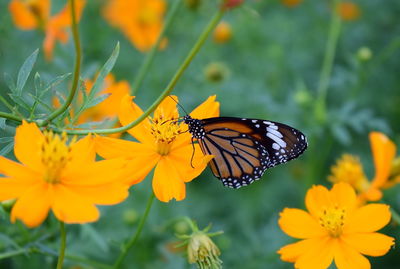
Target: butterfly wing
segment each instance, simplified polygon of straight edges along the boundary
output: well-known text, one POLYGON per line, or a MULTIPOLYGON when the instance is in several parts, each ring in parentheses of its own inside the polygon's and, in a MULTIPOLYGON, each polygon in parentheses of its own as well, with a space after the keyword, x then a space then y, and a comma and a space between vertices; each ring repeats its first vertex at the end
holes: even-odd
POLYGON ((307 147, 307 143, 305 135, 299 131, 287 125, 270 121, 254 119, 245 119, 229 117, 218 117, 200 120, 205 132, 204 138, 198 140, 203 153, 216 156, 208 163, 214 175, 222 181, 225 186, 236 188, 248 185, 260 178, 267 169, 276 165, 286 162, 299 156, 307 147))

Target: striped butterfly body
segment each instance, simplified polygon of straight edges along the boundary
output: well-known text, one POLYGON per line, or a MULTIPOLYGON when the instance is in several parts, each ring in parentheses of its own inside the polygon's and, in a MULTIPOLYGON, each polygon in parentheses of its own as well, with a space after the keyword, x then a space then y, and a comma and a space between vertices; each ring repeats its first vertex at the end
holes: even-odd
POLYGON ((298 130, 282 123, 264 120, 227 117, 218 117, 203 119, 193 119, 188 115, 184 117, 184 122, 189 126, 189 131, 198 142, 203 153, 214 156, 209 165, 215 177, 221 180, 224 186, 232 188, 238 188, 249 185, 260 178, 267 169, 279 164, 284 163, 297 157, 303 153, 307 147, 307 140, 304 134, 298 130))

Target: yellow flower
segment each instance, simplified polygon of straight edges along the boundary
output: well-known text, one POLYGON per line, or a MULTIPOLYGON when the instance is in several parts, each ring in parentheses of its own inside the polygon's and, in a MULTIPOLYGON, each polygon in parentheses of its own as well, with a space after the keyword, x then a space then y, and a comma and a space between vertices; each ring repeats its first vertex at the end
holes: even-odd
POLYGON ((337 183, 330 191, 322 186, 313 186, 307 193, 305 201, 308 212, 303 210, 286 208, 280 213, 279 225, 284 232, 290 236, 302 240, 283 247, 278 251, 284 261, 295 263, 295 268, 301 269, 306 268, 321 269, 328 268, 334 260, 337 269, 359 269, 370 268, 370 262, 362 255, 375 256, 381 256, 386 254, 394 243, 394 238, 376 232, 390 222, 391 214, 388 206, 384 204, 370 204, 358 207, 356 193, 348 183, 337 183))
POLYGON ((66 135, 59 135, 48 132, 42 133, 34 123, 28 123, 24 121, 16 130, 14 152, 16 157, 21 163, 15 162, 0 156, 0 173, 6 177, 0 177, 0 201, 11 199, 17 199, 11 211, 11 222, 19 219, 29 227, 39 226, 47 216, 50 208, 58 220, 68 223, 83 223, 96 221, 99 217, 99 211, 95 205, 109 205, 118 203, 124 200, 128 194, 128 185, 123 183, 121 179, 121 173, 125 160, 119 159, 95 162, 94 142, 90 135, 76 142, 74 138, 68 145, 66 135))
MULTIPOLYGON (((171 98, 167 97, 156 109, 152 118, 150 117, 128 131, 140 143, 129 141, 104 137, 96 137, 96 144, 97 151, 103 158, 107 159, 123 157, 129 160, 126 169, 126 174, 129 185, 138 183, 155 167, 152 184, 154 193, 160 201, 167 202, 174 198, 179 201, 185 199, 185 183, 189 182, 203 171, 211 157, 203 155, 198 144, 192 144, 190 132, 188 134, 186 124, 176 122, 179 116, 176 104, 171 98), (190 160, 194 150, 193 162, 190 160)), ((127 96, 122 99, 119 115, 119 118, 122 125, 126 125, 139 117, 144 112, 132 101, 133 97, 127 96)), ((219 115, 219 103, 215 101, 215 96, 211 96, 190 114, 194 118, 202 118, 215 117, 219 115)), ((172 98, 178 100, 176 96, 172 98)))
POLYGON ((228 42, 232 37, 232 30, 230 24, 224 21, 223 21, 219 23, 215 29, 213 35, 213 40, 217 43, 222 44, 228 42))
MULTIPOLYGON (((115 27, 119 28, 134 46, 140 51, 145 52, 149 50, 155 44, 163 26, 163 20, 166 8, 166 2, 163 0, 114 0, 109 0, 103 10, 103 15, 108 22, 115 27)), ((165 38, 159 47, 164 48, 166 45, 167 40, 165 38)))
POLYGON ((337 11, 339 15, 343 20, 348 21, 352 21, 358 19, 360 15, 360 10, 358 5, 352 2, 340 2, 338 6, 337 11))
MULTIPOLYGON (((9 5, 9 9, 15 24, 19 28, 23 30, 27 30, 40 29, 45 32, 45 39, 43 45, 46 59, 50 60, 52 57, 52 53, 56 40, 65 43, 68 41, 68 29, 72 23, 70 5, 66 5, 59 13, 53 16, 50 16, 51 2, 50 0, 12 0, 9 5)), ((85 2, 84 0, 77 0, 75 6, 77 18, 79 21, 85 2)))
POLYGON ((331 169, 331 174, 328 178, 328 180, 334 183, 341 182, 346 182, 352 185, 359 194, 360 203, 366 200, 371 201, 376 201, 382 198, 382 193, 380 189, 393 186, 393 182, 389 181, 392 164, 394 160, 396 149, 395 144, 382 133, 378 132, 371 132, 369 135, 375 167, 375 176, 372 181, 368 180, 364 173, 362 165, 357 157, 347 154, 343 155, 331 169))

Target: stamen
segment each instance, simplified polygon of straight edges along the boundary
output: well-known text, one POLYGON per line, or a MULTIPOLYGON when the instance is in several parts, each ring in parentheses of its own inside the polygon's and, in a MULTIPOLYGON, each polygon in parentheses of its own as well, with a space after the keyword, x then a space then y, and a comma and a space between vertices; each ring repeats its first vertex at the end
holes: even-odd
POLYGON ((157 151, 160 155, 167 155, 169 152, 173 142, 175 141, 177 135, 179 135, 182 131, 177 121, 173 118, 165 118, 161 113, 155 117, 151 119, 151 133, 154 137, 156 141, 157 151))
POLYGON ((325 208, 321 214, 319 218, 319 221, 320 225, 326 229, 332 237, 338 237, 342 234, 344 223, 345 223, 346 211, 344 208, 341 208, 337 205, 333 206, 335 207, 329 208, 325 208))

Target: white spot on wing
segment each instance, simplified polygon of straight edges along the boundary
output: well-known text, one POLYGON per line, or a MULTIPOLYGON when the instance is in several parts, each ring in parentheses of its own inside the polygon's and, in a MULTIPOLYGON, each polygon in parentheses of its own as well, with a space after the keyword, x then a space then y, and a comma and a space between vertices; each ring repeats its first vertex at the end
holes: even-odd
POLYGON ((272 133, 271 132, 267 132, 267 136, 273 140, 275 142, 279 144, 279 146, 285 148, 286 146, 286 142, 272 133))

